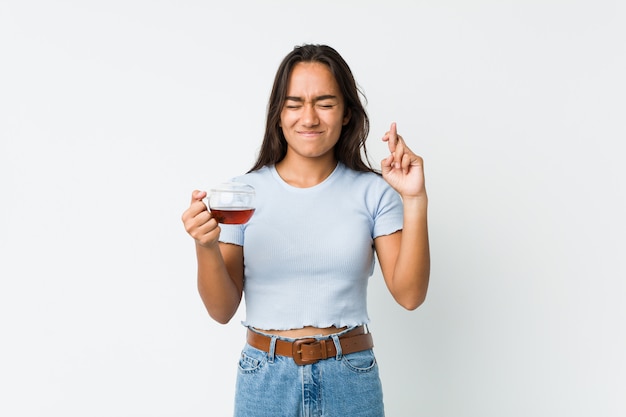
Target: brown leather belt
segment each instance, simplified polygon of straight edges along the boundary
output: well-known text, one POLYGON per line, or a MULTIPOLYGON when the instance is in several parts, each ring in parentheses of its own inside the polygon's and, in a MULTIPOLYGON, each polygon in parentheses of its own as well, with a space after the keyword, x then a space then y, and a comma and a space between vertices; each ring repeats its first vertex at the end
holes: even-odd
MULTIPOLYGON (((313 338, 307 338, 297 339, 292 342, 276 339, 275 354, 282 356, 292 357, 297 365, 304 365, 313 364, 317 362, 337 355, 337 351, 334 343, 330 335, 328 338, 320 340, 313 338)), ((373 348, 373 341, 371 333, 366 333, 364 326, 360 326, 339 337, 339 341, 341 346, 342 354, 347 354, 359 352, 373 348)), ((248 329, 247 338, 248 344, 255 348, 266 352, 270 351, 271 342, 272 338, 258 333, 248 329)))

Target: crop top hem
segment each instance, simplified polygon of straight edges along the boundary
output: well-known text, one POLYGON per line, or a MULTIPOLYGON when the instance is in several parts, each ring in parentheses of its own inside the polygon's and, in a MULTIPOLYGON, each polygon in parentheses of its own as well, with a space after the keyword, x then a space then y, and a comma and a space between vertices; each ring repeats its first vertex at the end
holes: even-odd
POLYGON ((308 326, 322 329, 326 328, 335 327, 339 329, 345 327, 350 328, 369 324, 369 319, 364 321, 352 322, 329 322, 303 325, 299 324, 276 326, 269 325, 265 325, 262 323, 252 323, 248 321, 241 321, 241 324, 245 327, 251 327, 258 330, 273 331, 283 331, 303 329, 303 328, 308 326))

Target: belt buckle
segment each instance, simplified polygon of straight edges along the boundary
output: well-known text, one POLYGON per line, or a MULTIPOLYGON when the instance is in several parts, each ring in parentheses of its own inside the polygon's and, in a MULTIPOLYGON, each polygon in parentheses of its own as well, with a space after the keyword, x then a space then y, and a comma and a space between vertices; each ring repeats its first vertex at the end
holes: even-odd
POLYGON ((295 363, 300 366, 317 363, 320 359, 302 359, 302 345, 313 344, 317 342, 317 340, 313 338, 304 338, 295 340, 292 344, 292 356, 295 363))

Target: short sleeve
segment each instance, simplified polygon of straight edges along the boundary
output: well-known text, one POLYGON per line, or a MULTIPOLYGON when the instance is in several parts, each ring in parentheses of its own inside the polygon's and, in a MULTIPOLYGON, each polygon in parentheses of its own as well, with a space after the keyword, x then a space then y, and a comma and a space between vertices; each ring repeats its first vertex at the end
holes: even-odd
POLYGON ((244 242, 244 229, 243 225, 225 224, 220 224, 221 233, 220 234, 219 241, 223 243, 228 243, 243 246, 244 242))
POLYGON ((372 233, 372 238, 390 234, 403 229, 403 205, 400 195, 390 186, 383 180, 381 180, 378 194, 379 196, 377 208, 374 215, 374 225, 372 233))

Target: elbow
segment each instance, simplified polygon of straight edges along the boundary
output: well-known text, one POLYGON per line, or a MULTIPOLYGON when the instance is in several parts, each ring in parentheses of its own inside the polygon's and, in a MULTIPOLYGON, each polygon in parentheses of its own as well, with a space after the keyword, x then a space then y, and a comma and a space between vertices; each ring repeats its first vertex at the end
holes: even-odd
POLYGON ((217 322, 222 325, 225 325, 229 323, 230 321, 230 319, 226 319, 218 318, 213 317, 213 319, 217 322))
POLYGON ((208 314, 211 318, 218 323, 223 325, 228 324, 235 314, 237 309, 228 308, 223 306, 218 306, 209 304, 205 302, 205 307, 208 314))
POLYGON ((234 315, 223 314, 213 313, 209 311, 209 315, 212 319, 220 324, 225 325, 229 323, 233 316, 234 315))
POLYGON ((417 295, 400 300, 396 300, 403 308, 409 311, 414 311, 423 304, 426 298, 426 291, 417 295))
POLYGON ((406 310, 413 311, 422 305, 425 301, 427 295, 428 289, 430 271, 429 268, 422 274, 422 278, 420 284, 414 287, 410 290, 405 293, 405 297, 402 301, 398 301, 406 310))
POLYGON ((421 299, 421 300, 414 302, 409 303, 405 302, 406 303, 401 303, 402 307, 409 311, 413 311, 415 310, 423 304, 424 300, 425 299, 421 299))

